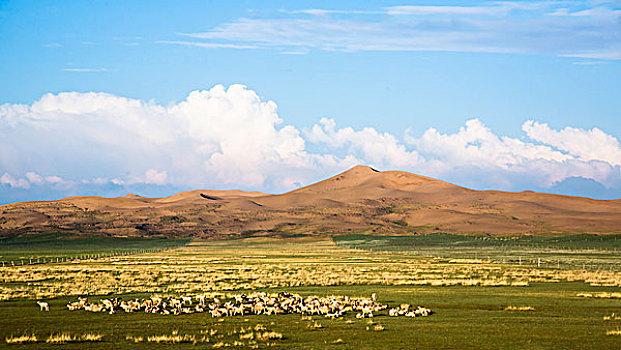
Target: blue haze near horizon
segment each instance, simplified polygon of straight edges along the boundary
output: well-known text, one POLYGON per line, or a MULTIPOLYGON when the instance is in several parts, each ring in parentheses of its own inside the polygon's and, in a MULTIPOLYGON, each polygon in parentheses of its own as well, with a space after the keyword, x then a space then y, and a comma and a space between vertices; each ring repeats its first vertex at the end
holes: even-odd
MULTIPOLYGON (((205 163, 204 181, 174 168, 171 162, 134 168, 120 161, 101 162, 101 176, 88 171, 70 147, 61 149, 62 169, 38 162, 34 147, 16 145, 8 136, 0 144, 0 192, 0 203, 25 200, 51 199, 69 195, 99 194, 113 196, 130 192, 158 196, 200 187, 249 189, 278 193, 327 177, 360 162, 384 169, 404 169, 476 189, 534 190, 606 199, 621 198, 620 152, 621 68, 620 2, 616 1, 521 2, 457 1, 435 3, 416 1, 330 2, 326 1, 156 2, 132 1, 58 2, 4 1, 0 5, 0 104, 13 111, 17 105, 31 105, 47 94, 100 92, 166 107, 185 101, 191 91, 242 84, 265 101, 275 101, 280 122, 276 127, 293 126, 305 143, 302 152, 338 157, 338 161, 287 159, 269 167, 269 171, 316 169, 287 179, 275 179, 255 165, 240 164, 239 171, 258 173, 251 181, 227 182, 237 171, 232 164, 229 172, 215 175, 214 163, 205 163), (431 128, 444 135, 457 135, 468 121, 476 119, 500 139, 505 137, 551 148, 549 157, 564 175, 531 181, 526 173, 514 173, 515 165, 481 165, 478 156, 453 169, 439 168, 428 160, 451 162, 445 155, 424 153, 420 140, 408 143, 408 137, 420 138, 431 128), (394 146, 380 156, 367 151, 351 137, 336 145, 311 133, 322 117, 334 120, 337 130, 350 127, 357 132, 369 128, 392 136, 409 152, 418 152, 428 162, 393 160, 394 146), (557 140, 587 133, 595 128, 604 132, 601 145, 612 148, 608 155, 565 148, 573 139, 557 140), (524 134, 524 123, 531 119, 559 132, 569 127, 580 131, 536 138, 524 134), (558 157, 554 150, 584 163, 568 170, 562 167, 570 161, 558 157), (605 162, 609 169, 603 175, 599 162, 605 162), (541 34, 539 38, 527 29, 530 25, 541 34), (595 39, 588 36, 584 27, 597 34, 595 39), (492 31, 499 33, 497 38, 487 39, 492 31), (156 178, 143 176, 149 169, 156 178), (581 172, 587 165, 595 170, 581 172)), ((31 125, 20 130, 20 142, 42 139, 31 125)), ((3 135, 18 134, 8 120, 3 135)), ((530 172, 531 157, 518 163, 530 172)), ((0 122, 10 114, 0 111, 0 122)))

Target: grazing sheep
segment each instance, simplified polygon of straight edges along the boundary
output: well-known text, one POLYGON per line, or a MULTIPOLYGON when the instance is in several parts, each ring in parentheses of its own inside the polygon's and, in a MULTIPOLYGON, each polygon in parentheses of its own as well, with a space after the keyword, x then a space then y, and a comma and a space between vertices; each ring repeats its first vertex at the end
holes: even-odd
POLYGON ((199 305, 204 306, 206 305, 206 296, 204 295, 196 295, 195 298, 198 301, 199 305))
POLYGON ((49 304, 48 302, 40 301, 35 302, 40 306, 40 311, 49 311, 49 304))
MULTIPOLYGON (((377 303, 377 296, 374 292, 370 298, 353 298, 346 296, 333 296, 325 297, 313 296, 303 297, 299 295, 286 292, 275 294, 270 294, 263 292, 255 292, 250 294, 237 294, 228 296, 214 297, 209 303, 206 295, 197 295, 193 298, 199 301, 192 307, 192 297, 186 296, 160 298, 162 297, 155 297, 125 301, 116 298, 112 300, 106 299, 101 300, 100 303, 88 304, 85 298, 80 298, 79 301, 67 304, 68 309, 72 311, 82 309, 93 312, 107 312, 113 315, 118 307, 125 312, 133 312, 158 313, 164 315, 175 315, 207 312, 213 317, 233 316, 250 314, 261 315, 289 314, 316 315, 334 318, 342 317, 348 312, 356 312, 356 318, 374 318, 374 312, 385 310, 388 306, 377 303)), ((411 311, 407 303, 388 310, 389 316, 407 316, 411 317, 426 316, 431 314, 431 310, 421 307, 411 311)))
POLYGON ((411 317, 428 316, 433 312, 429 309, 424 307, 419 306, 414 310, 409 310, 410 305, 406 304, 401 304, 400 306, 393 308, 389 310, 389 316, 402 316, 411 317))
POLYGON ((113 305, 112 301, 111 301, 107 299, 103 299, 102 302, 103 303, 105 308, 112 309, 113 309, 113 305))
POLYGON ((81 309, 85 306, 84 305, 78 302, 72 302, 67 304, 67 308, 71 311, 73 311, 81 309))

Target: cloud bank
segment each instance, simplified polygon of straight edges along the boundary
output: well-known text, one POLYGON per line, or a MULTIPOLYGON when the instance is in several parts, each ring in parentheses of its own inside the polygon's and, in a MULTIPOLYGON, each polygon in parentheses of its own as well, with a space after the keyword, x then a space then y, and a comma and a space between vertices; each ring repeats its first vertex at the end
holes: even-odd
POLYGON ((79 194, 122 195, 131 191, 154 195, 172 194, 175 190, 197 188, 238 188, 282 192, 336 173, 356 164, 367 164, 382 169, 402 169, 440 178, 475 188, 492 188, 508 190, 566 188, 558 185, 569 178, 572 185, 578 179, 599 183, 613 194, 621 192, 621 146, 617 138, 597 128, 587 130, 568 127, 556 130, 541 122, 529 120, 522 125, 523 137, 518 139, 496 134, 477 119, 468 120, 457 133, 443 133, 431 127, 421 135, 394 135, 371 128, 355 129, 348 126, 339 127, 334 119, 323 118, 316 124, 301 130, 284 122, 278 114, 276 102, 262 100, 256 93, 242 85, 216 86, 211 89, 191 92, 183 102, 165 105, 102 93, 81 93, 71 92, 45 95, 31 105, 3 104, 0 108, 0 202, 56 197, 79 194))
POLYGON ((621 60, 621 45, 618 35, 621 28, 621 11, 618 2, 601 1, 593 2, 569 1, 488 1, 465 6, 392 6, 372 10, 338 9, 310 9, 282 10, 275 14, 266 13, 252 18, 242 18, 219 24, 203 32, 181 33, 188 40, 163 40, 158 43, 213 48, 256 49, 260 48, 277 50, 281 52, 309 52, 313 49, 319 50, 352 52, 367 51, 439 51, 535 54, 606 60, 621 60))

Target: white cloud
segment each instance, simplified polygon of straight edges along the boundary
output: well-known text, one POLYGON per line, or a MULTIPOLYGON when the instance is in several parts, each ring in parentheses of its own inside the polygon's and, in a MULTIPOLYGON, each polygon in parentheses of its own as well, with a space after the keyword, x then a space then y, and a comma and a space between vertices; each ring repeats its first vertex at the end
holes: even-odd
POLYGON ((7 185, 11 187, 16 188, 26 189, 30 188, 30 184, 27 180, 23 179, 17 179, 13 178, 10 174, 6 173, 4 173, 0 178, 0 184, 3 185, 7 185))
POLYGON ((160 44, 166 44, 186 46, 191 46, 203 48, 220 48, 243 49, 255 49, 260 47, 253 45, 234 44, 214 43, 195 42, 185 41, 170 41, 162 40, 155 43, 160 44))
POLYGON ((144 183, 158 185, 162 185, 166 183, 168 178, 168 175, 166 171, 161 171, 159 172, 155 170, 151 169, 150 169, 146 171, 144 178, 144 183))
POLYGON ((532 139, 559 149, 580 160, 589 161, 594 160, 607 162, 612 165, 621 165, 621 146, 618 140, 613 136, 608 134, 597 128, 589 130, 567 127, 561 130, 554 130, 544 123, 539 123, 531 120, 526 122, 522 125, 522 130, 532 139))
POLYGON ((373 128, 367 128, 357 131, 350 127, 346 127, 336 130, 336 122, 332 119, 322 118, 319 123, 313 126, 305 135, 309 142, 327 145, 333 149, 345 149, 349 155, 377 167, 388 167, 413 168, 420 162, 420 157, 416 151, 408 151, 405 146, 398 141, 394 136, 388 133, 381 133, 373 128))
POLYGON ((106 72, 109 70, 106 68, 64 68, 63 71, 70 72, 106 72))
MULTIPOLYGON (((313 48, 330 51, 423 51, 427 50, 444 51, 488 52, 513 52, 515 48, 509 47, 500 40, 480 42, 481 33, 467 31, 457 27, 430 31, 423 26, 394 23, 375 22, 341 19, 328 19, 319 21, 312 19, 239 19, 239 20, 221 25, 206 33, 192 33, 184 35, 197 39, 226 41, 248 46, 286 48, 283 52, 301 48, 308 49, 313 48)), ((212 45, 211 41, 202 42, 196 41, 191 44, 199 47, 202 43, 212 45)))
POLYGON ((396 6, 367 10, 337 9, 313 9, 281 10, 278 17, 242 18, 219 24, 205 32, 185 33, 180 35, 196 39, 192 41, 159 41, 164 43, 212 48, 274 49, 283 52, 298 52, 311 49, 352 52, 359 51, 443 51, 536 54, 616 60, 621 59, 621 47, 618 39, 620 10, 606 3, 592 5, 579 3, 544 1, 519 2, 511 1, 489 1, 480 5, 460 6, 434 6, 416 5, 396 6))
POLYGON ((506 15, 510 8, 505 6, 426 6, 404 5, 406 6, 394 6, 385 8, 386 13, 392 15, 506 15))
POLYGON ((45 178, 45 182, 52 184, 61 184, 66 182, 61 178, 62 177, 57 176, 46 176, 45 178))
POLYGON ((26 175, 27 180, 31 183, 34 184, 42 184, 44 181, 43 177, 34 172, 27 172, 26 175))
POLYGON ((25 178, 15 178, 8 173, 4 173, 2 177, 0 177, 0 185, 8 186, 12 188, 29 189, 35 186, 45 187, 46 186, 50 186, 59 189, 70 189, 72 184, 64 180, 58 176, 42 176, 32 171, 30 171, 25 173, 25 178))
POLYGON ((596 7, 580 10, 572 11, 567 8, 560 8, 549 14, 549 15, 554 16, 562 16, 585 17, 592 17, 617 20, 621 14, 621 10, 614 9, 601 6, 596 7))
MULTIPOLYGON (((291 10, 282 9, 279 11, 283 13, 294 14, 304 14, 308 15, 324 17, 331 14, 369 14, 372 12, 366 11, 342 10, 313 9, 291 10)), ((378 13, 377 11, 372 13, 378 13)))
POLYGON ((167 106, 101 93, 74 93, 47 94, 31 105, 17 105, 7 104, 0 106, 0 155, 0 169, 7 172, 3 182, 13 187, 57 183, 65 177, 82 184, 101 184, 103 179, 116 186, 129 186, 138 184, 169 185, 184 187, 238 187, 278 190, 290 189, 293 183, 305 183, 320 173, 313 168, 337 170, 342 161, 329 155, 308 154, 305 149, 305 142, 297 129, 289 125, 282 125, 275 102, 263 100, 254 92, 241 85, 231 85, 228 89, 218 84, 209 90, 191 92, 185 101, 167 106), (21 183, 8 174, 26 174, 26 178, 21 183))
POLYGON ((521 164, 526 160, 544 160, 560 162, 567 160, 569 157, 546 146, 540 146, 524 142, 518 139, 497 136, 478 119, 471 119, 456 134, 442 134, 433 128, 428 129, 421 137, 417 138, 407 135, 405 140, 425 155, 428 159, 440 159, 448 169, 455 166, 474 166, 482 168, 498 168, 509 170, 521 164))
POLYGON ((263 99, 243 85, 216 86, 210 89, 191 92, 185 100, 168 106, 101 93, 74 93, 48 94, 30 105, 5 104, 0 106, 0 184, 4 188, 32 191, 47 189, 58 195, 103 192, 118 195, 148 186, 165 189, 212 188, 241 188, 280 192, 317 180, 357 164, 367 164, 382 169, 400 169, 437 177, 469 186, 510 190, 521 188, 544 189, 570 177, 592 179, 610 188, 621 188, 621 145, 618 139, 597 128, 587 130, 568 127, 557 130, 537 121, 526 121, 522 127, 525 137, 517 138, 498 135, 477 119, 469 120, 456 133, 443 133, 432 127, 419 135, 405 134, 403 138, 371 128, 337 127, 335 119, 323 118, 316 124, 302 131, 284 122, 278 114, 276 103, 263 99))
POLYGON ((498 136, 477 119, 468 121, 458 132, 451 134, 443 134, 431 127, 420 137, 406 135, 405 141, 412 146, 426 159, 420 166, 421 170, 432 175, 453 179, 459 182, 481 187, 517 188, 524 185, 539 188, 545 188, 568 177, 581 177, 590 178, 612 187, 621 187, 618 157, 621 151, 618 140, 596 128, 590 131, 571 128, 566 128, 560 131, 552 130, 545 124, 528 121, 523 124, 522 128, 533 141, 525 141, 504 136, 498 136), (459 176, 456 172, 465 172, 466 176, 459 176))

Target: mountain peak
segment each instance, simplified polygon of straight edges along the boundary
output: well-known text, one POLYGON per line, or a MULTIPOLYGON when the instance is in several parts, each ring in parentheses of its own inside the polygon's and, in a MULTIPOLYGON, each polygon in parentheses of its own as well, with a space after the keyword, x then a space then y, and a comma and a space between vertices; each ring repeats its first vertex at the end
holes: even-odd
POLYGON ((350 173, 367 174, 372 173, 376 173, 380 172, 380 171, 366 165, 357 165, 347 170, 341 174, 350 173))

